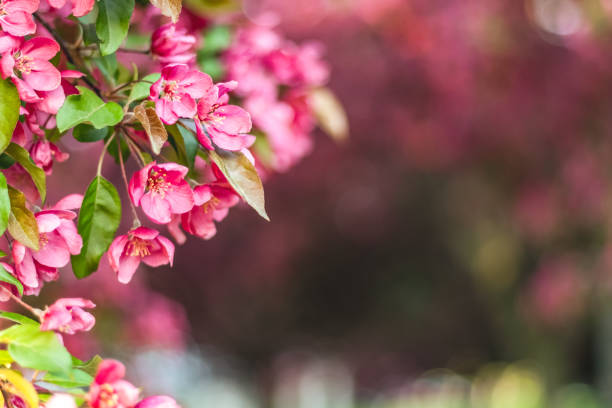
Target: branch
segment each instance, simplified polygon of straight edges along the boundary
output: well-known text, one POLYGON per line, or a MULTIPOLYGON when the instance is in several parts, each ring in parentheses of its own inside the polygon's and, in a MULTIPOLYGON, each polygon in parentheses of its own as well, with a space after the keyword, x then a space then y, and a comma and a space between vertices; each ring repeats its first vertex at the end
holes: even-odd
MULTIPOLYGON (((69 49, 65 44, 63 40, 55 30, 44 20, 41 17, 38 13, 33 13, 33 17, 50 33, 59 45, 62 51, 66 56, 67 60, 76 67, 77 65, 69 49)), ((101 90, 86 76, 80 78, 100 97, 102 97, 101 90)))

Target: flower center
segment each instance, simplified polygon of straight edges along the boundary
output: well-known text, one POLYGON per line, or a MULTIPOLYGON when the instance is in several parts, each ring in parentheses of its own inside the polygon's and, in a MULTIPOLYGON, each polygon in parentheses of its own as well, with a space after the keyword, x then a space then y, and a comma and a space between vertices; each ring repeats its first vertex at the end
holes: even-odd
POLYGON ((126 249, 126 254, 129 256, 133 256, 142 257, 150 255, 151 243, 140 238, 134 236, 128 243, 126 249))
POLYGON ((49 241, 49 239, 46 233, 40 233, 39 236, 39 246, 41 250, 43 248, 47 245, 49 241))
POLYGON ((99 401, 99 408, 116 408, 119 404, 119 398, 113 387, 109 384, 104 384, 100 386, 99 401))
POLYGON ((171 101, 177 101, 181 99, 180 95, 178 94, 179 88, 179 84, 175 81, 164 81, 163 84, 163 89, 162 94, 163 92, 163 98, 171 101))
POLYGON ((167 176, 165 171, 159 171, 152 169, 149 174, 147 181, 147 189, 154 194, 160 195, 162 198, 165 196, 166 192, 170 186, 170 183, 166 181, 166 176, 167 176))
POLYGON ((210 211, 214 211, 216 208, 217 204, 221 203, 220 202, 219 198, 213 197, 211 199, 202 205, 202 207, 204 211, 206 214, 210 211))
POLYGON ((8 14, 8 13, 5 9, 5 2, 0 0, 0 17, 2 17, 8 14))
POLYGON ((32 64, 33 58, 29 56, 20 54, 19 52, 14 55, 15 63, 15 69, 21 73, 23 74, 27 74, 31 73, 32 69, 32 64))

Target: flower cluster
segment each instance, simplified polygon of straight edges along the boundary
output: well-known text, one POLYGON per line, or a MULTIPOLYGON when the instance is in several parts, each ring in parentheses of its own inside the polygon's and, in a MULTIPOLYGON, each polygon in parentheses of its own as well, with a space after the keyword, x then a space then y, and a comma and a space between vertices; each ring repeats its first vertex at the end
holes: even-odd
POLYGON ((266 164, 272 169, 278 171, 286 171, 308 153, 312 147, 311 133, 316 123, 312 104, 309 97, 311 90, 322 86, 328 81, 329 69, 326 63, 321 59, 322 47, 316 43, 307 43, 301 46, 283 38, 276 32, 268 28, 257 26, 249 26, 238 31, 231 46, 224 55, 229 79, 237 81, 235 88, 237 94, 244 98, 244 106, 252 116, 254 126, 265 135, 272 154, 266 164))
MULTIPOLYGON (((94 329, 93 301, 80 297, 64 297, 39 310, 25 302, 25 296, 38 296, 46 282, 57 281, 63 269, 71 268, 76 277, 84 278, 98 271, 101 262, 107 262, 121 284, 129 283, 142 262, 149 267, 173 266, 176 246, 156 228, 164 224, 174 241, 182 245, 188 234, 207 240, 216 234, 216 224, 227 216, 230 208, 243 201, 267 219, 257 156, 251 115, 244 107, 251 105, 257 113, 257 132, 264 133, 278 158, 274 167, 280 170, 299 156, 281 152, 290 149, 304 150, 296 139, 307 138, 312 114, 306 99, 310 90, 325 83, 328 74, 316 48, 294 46, 269 32, 243 31, 227 57, 229 79, 219 82, 198 67, 197 48, 201 36, 199 24, 184 24, 171 2, 150 2, 174 22, 161 21, 152 31, 150 46, 145 49, 123 49, 135 13, 148 13, 140 2, 117 9, 115 0, 0 0, 0 115, 5 123, 0 128, 0 229, 6 238, 0 245, 0 302, 12 300, 28 310, 34 319, 16 314, 0 314, 15 324, 0 334, 0 342, 4 347, 16 339, 30 352, 27 356, 9 351, 0 374, 3 391, 0 400, 8 396, 10 406, 69 408, 83 403, 92 408, 179 408, 178 404, 167 395, 143 398, 139 389, 124 379, 125 367, 116 360, 81 361, 70 355, 63 343, 65 336, 94 329), (71 157, 61 144, 65 137, 102 147, 95 176, 84 194, 70 194, 51 206, 47 200, 47 177, 54 174, 54 164, 64 162, 71 157), (115 185, 103 176, 105 156, 112 156, 120 168, 131 211, 132 227, 118 234, 122 218, 122 201, 115 185), (27 382, 16 371, 18 366, 51 374, 27 382), (259 44, 245 45, 244 41, 264 42, 267 35, 278 44, 264 52, 259 44), (83 391, 50 392, 48 382, 62 390, 68 382, 83 391), (250 62, 261 79, 260 83, 246 71, 239 75, 250 62), (147 60, 121 60, 127 52, 147 60), (128 181, 126 169, 129 165, 139 166, 128 181), (146 217, 147 226, 138 218, 140 209, 146 217), (298 109, 303 109, 304 120, 297 120, 298 109), (109 24, 109 12, 119 24, 109 24), (46 393, 43 406, 38 396, 46 393), (250 47, 250 61, 244 60, 250 47)), ((159 300, 153 311, 169 310, 159 300)), ((215 57, 222 63, 220 50, 215 57)))

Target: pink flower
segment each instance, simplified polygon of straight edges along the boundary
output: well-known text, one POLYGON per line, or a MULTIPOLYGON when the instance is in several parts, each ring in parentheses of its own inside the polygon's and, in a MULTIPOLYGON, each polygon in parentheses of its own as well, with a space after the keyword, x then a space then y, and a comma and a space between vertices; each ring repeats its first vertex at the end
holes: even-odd
POLYGON ((129 185, 129 194, 134 205, 141 206, 147 216, 156 223, 165 224, 170 222, 173 214, 182 214, 192 209, 194 204, 193 194, 189 185, 184 179, 188 171, 186 167, 173 163, 156 164, 152 162, 133 175, 129 185))
POLYGON ((175 64, 166 66, 162 69, 161 78, 151 86, 150 95, 150 99, 155 101, 156 112, 162 121, 167 124, 175 124, 179 117, 192 118, 196 113, 196 104, 195 99, 202 97, 212 85, 212 80, 208 75, 195 70, 191 70, 187 65, 181 64, 175 64))
POLYGON ((178 28, 171 22, 160 27, 153 33, 152 40, 151 51, 157 58, 162 65, 181 63, 182 64, 191 64, 195 61, 196 57, 193 47, 197 40, 194 36, 187 34, 187 30, 178 28))
POLYGON ((43 37, 36 37, 26 41, 18 47, 3 53, 0 68, 0 72, 3 79, 10 77, 18 89, 20 97, 24 102, 36 102, 42 99, 37 95, 35 91, 51 91, 59 87, 61 82, 61 74, 54 65, 48 61, 55 56, 59 50, 59 46, 54 40, 43 37))
POLYGON ((174 247, 171 241, 160 235, 158 231, 143 227, 139 227, 128 232, 128 234, 119 236, 111 243, 108 253, 108 260, 113 270, 117 273, 119 282, 126 284, 130 281, 141 261, 150 266, 155 267, 167 264, 173 265, 174 247))
POLYGON ((220 223, 227 215, 230 208, 237 204, 240 200, 239 196, 228 186, 223 183, 212 183, 205 185, 197 186, 194 190, 195 205, 193 209, 181 216, 182 226, 185 231, 204 239, 211 239, 216 233, 215 221, 220 223))
POLYGON ((46 408, 77 408, 76 402, 72 396, 68 394, 54 394, 46 403, 44 406, 46 408))
POLYGON ((131 408, 139 401, 139 390, 129 382, 124 380, 125 372, 125 368, 123 364, 115 360, 108 359, 103 361, 99 364, 97 373, 86 397, 87 403, 93 408, 131 408))
POLYGON ((152 396, 147 398, 146 398, 139 402, 134 408, 180 408, 180 407, 175 400, 167 396, 152 396))
MULTIPOLYGON (((72 14, 77 17, 83 16, 89 13, 93 8, 95 0, 70 0, 70 3, 72 3, 72 14)), ((54 8, 60 8, 64 6, 67 2, 67 0, 48 0, 48 3, 54 8)))
POLYGON ((56 145, 46 140, 42 139, 32 144, 30 148, 30 154, 35 164, 43 169, 47 175, 51 175, 54 159, 59 162, 63 162, 69 158, 69 154, 61 151, 56 145))
POLYGON ((95 325, 95 317, 91 314, 83 310, 83 308, 92 308, 96 305, 89 300, 80 298, 63 298, 58 300, 52 305, 46 309, 42 316, 40 329, 44 331, 47 330, 57 330, 69 334, 73 334, 79 331, 89 331, 95 325))
POLYGON ((76 87, 68 81, 68 79, 75 78, 80 78, 85 75, 79 71, 65 70, 61 72, 61 86, 51 91, 36 91, 41 100, 35 103, 35 109, 51 114, 56 114, 63 104, 67 95, 77 94, 79 93, 76 87))
POLYGON ((77 214, 71 211, 56 209, 42 210, 35 215, 39 231, 39 250, 35 251, 22 245, 19 241, 14 241, 12 253, 15 265, 16 276, 23 283, 25 294, 37 294, 42 286, 42 281, 49 281, 57 279, 58 275, 57 269, 66 266, 70 261, 70 255, 76 255, 80 253, 82 245, 82 239, 78 233, 73 221, 77 214))
POLYGON ((237 82, 233 81, 226 83, 222 83, 212 86, 198 102, 198 116, 196 119, 198 139, 203 146, 211 150, 214 149, 210 140, 223 149, 236 151, 251 146, 255 140, 255 136, 246 134, 251 131, 252 125, 249 113, 243 109, 235 105, 231 105, 227 104, 229 99, 228 92, 232 90, 237 86, 237 82), (201 120, 205 126, 205 132, 200 122, 201 120))
POLYGON ((24 36, 29 34, 33 34, 36 30, 36 25, 33 20, 32 15, 39 7, 39 0, 0 0, 0 28, 10 34, 16 36, 24 36))

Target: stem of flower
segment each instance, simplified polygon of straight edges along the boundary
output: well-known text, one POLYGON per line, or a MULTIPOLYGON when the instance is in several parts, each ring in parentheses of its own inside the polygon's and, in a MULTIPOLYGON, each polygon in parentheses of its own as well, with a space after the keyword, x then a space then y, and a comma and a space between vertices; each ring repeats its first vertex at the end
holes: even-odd
POLYGON ((145 167, 145 161, 142 155, 142 153, 140 149, 136 144, 137 143, 133 142, 125 130, 124 129, 124 133, 126 136, 125 140, 128 146, 128 147, 134 156, 138 158, 139 163, 141 167, 145 167))
MULTIPOLYGON (((52 35, 55 40, 59 45, 63 53, 71 64, 78 67, 70 51, 59 34, 37 13, 33 13, 33 17, 52 35)), ((87 76, 83 76, 81 79, 100 97, 102 96, 100 89, 92 82, 91 82, 87 76)), ((86 70, 83 70, 86 74, 86 70)))
POLYGON ((42 311, 31 306, 26 303, 12 293, 9 289, 3 288, 3 290, 7 292, 12 299, 21 306, 26 309, 39 320, 40 320, 40 316, 42 311))
MULTIPOLYGON (((113 133, 105 144, 103 148, 98 162, 97 171, 97 176, 101 176, 102 167, 105 155, 108 147, 114 138, 115 137, 115 133, 113 133)), ((120 146, 119 145, 118 150, 120 150, 120 146)))
MULTIPOLYGON (((141 223, 139 219, 138 214, 134 205, 129 195, 129 185, 127 179, 124 162, 121 150, 119 146, 118 152, 121 172, 122 176, 125 186, 126 190, 128 193, 128 201, 133 214, 134 219, 133 224, 133 228, 141 227, 141 223)), ((125 136, 125 131, 124 134, 125 136)))

